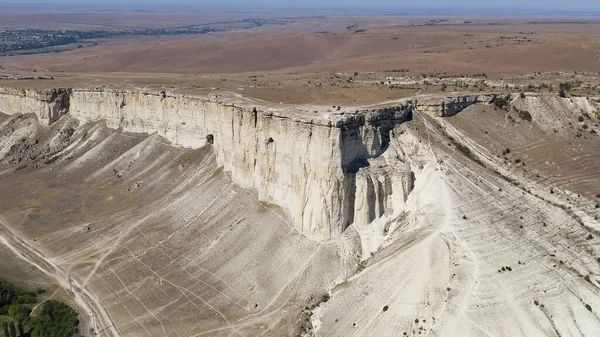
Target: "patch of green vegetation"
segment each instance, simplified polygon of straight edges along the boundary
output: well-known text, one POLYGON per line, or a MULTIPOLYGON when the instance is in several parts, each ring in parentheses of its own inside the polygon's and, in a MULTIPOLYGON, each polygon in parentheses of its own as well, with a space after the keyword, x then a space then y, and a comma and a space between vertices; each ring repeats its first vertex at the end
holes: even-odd
POLYGON ((77 331, 78 320, 76 311, 66 304, 53 300, 49 300, 42 305, 42 311, 37 317, 30 319, 31 337, 60 337, 73 336, 77 331))
POLYGON ((7 315, 11 306, 18 304, 27 304, 36 303, 37 299, 37 295, 35 293, 20 289, 13 285, 3 280, 0 280, 0 315, 7 315))
POLYGON ((510 106, 510 105, 509 101, 504 98, 500 97, 498 97, 493 100, 494 107, 499 109, 503 109, 510 106))
POLYGON ((365 269, 366 269, 367 265, 367 261, 365 260, 358 262, 358 263, 356 271, 357 274, 361 272, 365 269))
POLYGON ((573 89, 573 85, 574 84, 566 82, 568 83, 560 83, 559 86, 559 96, 563 98, 569 97, 568 96, 568 92, 572 90, 573 89))
POLYGON ((525 110, 521 110, 520 112, 519 110, 518 116, 523 120, 530 122, 532 121, 532 117, 530 113, 529 112, 525 110))
POLYGON ((77 332, 78 320, 78 316, 76 311, 66 304, 55 300, 48 300, 40 305, 41 310, 37 316, 31 316, 32 306, 38 302, 37 295, 46 292, 42 289, 37 289, 35 293, 21 289, 5 281, 0 280, 0 317, 3 321, 3 334, 7 337, 67 337, 74 336, 77 332))

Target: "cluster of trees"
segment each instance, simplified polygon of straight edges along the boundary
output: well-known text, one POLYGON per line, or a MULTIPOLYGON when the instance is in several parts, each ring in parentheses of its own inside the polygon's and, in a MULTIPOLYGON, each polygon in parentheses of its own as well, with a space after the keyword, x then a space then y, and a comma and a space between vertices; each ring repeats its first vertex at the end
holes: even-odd
POLYGON ((36 292, 32 292, 21 289, 5 281, 0 280, 0 316, 8 316, 6 320, 2 323, 2 331, 5 337, 67 337, 72 336, 77 332, 78 320, 77 312, 65 303, 53 300, 49 300, 42 303, 39 311, 32 315, 32 307, 38 302, 37 295, 43 293, 41 289, 36 292))
POLYGON ((500 97, 498 97, 493 100, 494 107, 500 109, 504 109, 508 107, 510 107, 510 102, 504 98, 500 97))

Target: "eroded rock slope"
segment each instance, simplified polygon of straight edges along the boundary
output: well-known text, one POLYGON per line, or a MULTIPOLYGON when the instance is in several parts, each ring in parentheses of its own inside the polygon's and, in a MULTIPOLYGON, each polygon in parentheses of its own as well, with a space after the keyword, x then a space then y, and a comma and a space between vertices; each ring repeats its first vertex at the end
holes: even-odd
MULTIPOLYGON (((557 134, 571 142, 578 138, 562 116, 570 112, 575 119, 585 107, 589 138, 580 146, 598 146, 591 130, 597 122, 594 100, 563 100, 553 97, 507 97, 515 109, 494 111, 491 96, 452 98, 406 103, 395 107, 311 117, 288 111, 236 107, 211 99, 106 90, 60 90, 56 100, 46 92, 4 90, 0 99, 0 122, 0 182, 2 234, 12 245, 36 252, 50 267, 61 271, 90 305, 87 315, 99 317, 94 330, 117 336, 419 336, 595 336, 600 334, 599 249, 596 241, 600 228, 591 192, 573 204, 568 189, 551 189, 542 169, 534 173, 518 169, 495 151, 508 141, 502 136, 524 127, 531 134, 557 134), (517 120, 518 111, 529 109, 534 121, 517 120), (468 128, 486 119, 480 135, 468 128), (543 120, 552 113, 552 129, 543 120), (463 119, 476 111, 476 119, 463 119)), ((560 178, 579 177, 567 169, 560 178)))

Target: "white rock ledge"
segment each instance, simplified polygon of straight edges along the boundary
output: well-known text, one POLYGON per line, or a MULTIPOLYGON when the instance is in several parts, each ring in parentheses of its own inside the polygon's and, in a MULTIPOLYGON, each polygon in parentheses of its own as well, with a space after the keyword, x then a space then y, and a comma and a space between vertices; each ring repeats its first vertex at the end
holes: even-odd
MULTIPOLYGON (((8 114, 35 114, 42 123, 49 125, 67 113, 83 123, 104 120, 108 127, 136 133, 157 133, 176 146, 199 148, 210 142, 216 149, 219 164, 230 173, 233 181, 245 188, 255 188, 261 200, 278 205, 289 211, 297 231, 312 239, 319 241, 335 240, 356 219, 361 226, 383 215, 387 204, 395 200, 399 203, 403 203, 412 186, 410 170, 386 166, 368 168, 368 160, 379 157, 386 150, 395 126, 412 118, 414 103, 410 101, 394 106, 356 111, 352 113, 331 113, 324 116, 298 113, 291 109, 280 109, 253 107, 241 107, 221 102, 216 95, 205 98, 169 94, 165 92, 153 93, 102 88, 33 90, 0 88, 0 112, 8 114)), ((455 98, 430 99, 419 104, 428 112, 440 116, 452 115, 478 101, 479 95, 455 98)))

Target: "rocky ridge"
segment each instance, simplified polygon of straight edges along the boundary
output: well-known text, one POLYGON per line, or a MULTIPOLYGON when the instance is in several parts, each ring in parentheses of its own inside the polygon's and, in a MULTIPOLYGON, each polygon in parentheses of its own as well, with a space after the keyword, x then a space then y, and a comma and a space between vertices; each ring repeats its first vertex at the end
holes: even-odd
MULTIPOLYGON (((359 110, 352 113, 329 113, 325 115, 307 115, 290 108, 280 109, 240 106, 222 101, 218 95, 212 95, 206 98, 170 94, 166 92, 155 93, 101 88, 30 90, 0 88, 0 112, 8 114, 35 114, 42 124, 50 124, 67 114, 83 123, 105 120, 107 127, 137 133, 158 134, 177 146, 197 149, 211 143, 215 148, 218 163, 230 174, 233 181, 242 187, 257 189, 260 200, 281 206, 290 213, 297 231, 314 240, 323 241, 337 239, 347 226, 356 222, 358 227, 365 226, 386 214, 398 213, 412 188, 412 174, 408 165, 391 165, 380 158, 386 151, 396 126, 411 119, 415 107, 438 116, 451 115, 480 100, 480 96, 432 98, 420 101, 407 101, 394 106, 359 110)), ((482 96, 484 101, 489 101, 493 96, 482 96)))

